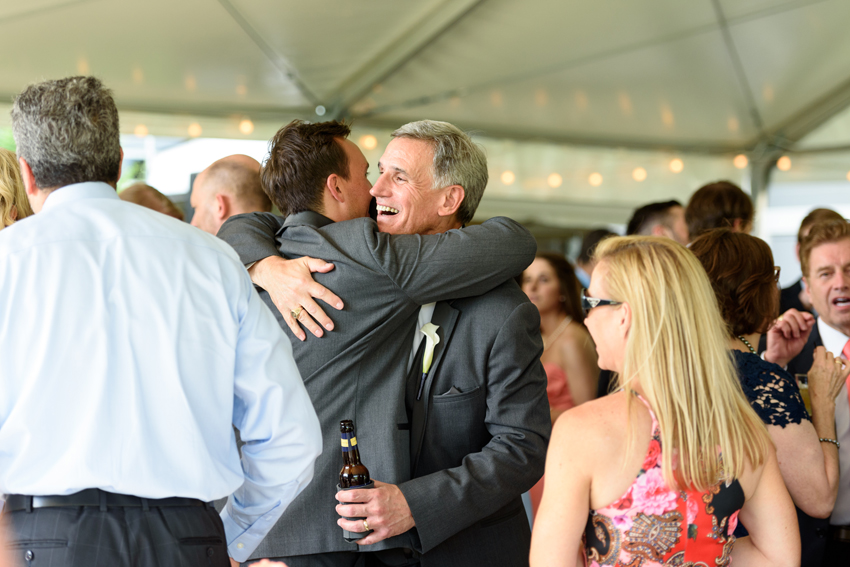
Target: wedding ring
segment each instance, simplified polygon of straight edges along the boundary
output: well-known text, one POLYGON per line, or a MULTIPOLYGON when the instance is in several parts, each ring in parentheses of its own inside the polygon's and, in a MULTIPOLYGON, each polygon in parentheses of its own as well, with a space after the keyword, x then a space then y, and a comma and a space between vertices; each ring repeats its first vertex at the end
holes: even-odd
POLYGON ((364 532, 365 531, 370 531, 370 529, 369 527, 366 519, 363 519, 364 532))
POLYGON ((783 316, 780 315, 777 320, 777 322, 782 322, 783 320, 783 316))
POLYGON ((300 306, 296 309, 291 311, 291 315, 292 315, 294 319, 298 319, 298 318, 301 313, 304 307, 300 306))

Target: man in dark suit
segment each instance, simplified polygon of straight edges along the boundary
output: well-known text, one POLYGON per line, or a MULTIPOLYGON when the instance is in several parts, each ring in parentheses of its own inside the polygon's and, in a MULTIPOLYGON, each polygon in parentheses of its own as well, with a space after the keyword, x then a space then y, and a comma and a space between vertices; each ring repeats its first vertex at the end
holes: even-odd
MULTIPOLYGON (((784 331, 794 345, 780 356, 770 355, 773 345, 782 343, 776 330, 772 329, 765 358, 779 364, 786 363, 789 374, 807 374, 812 365, 814 351, 819 345, 846 359, 850 353, 850 225, 841 219, 821 222, 811 226, 808 235, 802 239, 799 254, 807 298, 818 314, 817 320, 811 324, 811 315, 794 310, 784 313, 776 325, 784 331)), ((846 565, 850 550, 850 403, 846 384, 837 396, 835 406, 835 442, 840 443, 838 450, 840 477, 838 496, 829 521, 810 518, 809 525, 800 524, 804 544, 808 541, 810 545, 809 552, 804 547, 804 564, 821 565, 819 558, 823 557, 823 567, 846 565), (807 527, 812 533, 806 538, 807 527)))
MULTIPOLYGON (((377 198, 378 227, 391 234, 433 234, 429 237, 378 235, 369 219, 331 223, 364 216, 368 207, 351 183, 365 183, 366 163, 356 146, 336 135, 353 168, 346 180, 334 172, 323 178, 319 202, 292 197, 299 184, 274 182, 275 170, 306 169, 275 158, 275 147, 296 147, 279 132, 272 144, 272 155, 263 170, 264 185, 278 206, 291 214, 284 223, 266 214, 233 218, 218 235, 231 243, 250 266, 256 282, 270 292, 280 324, 310 320, 298 307, 311 299, 292 300, 278 290, 272 267, 283 262, 276 254, 294 257, 309 255, 333 261, 335 268, 316 279, 347 299, 346 309, 333 313, 334 333, 293 344, 297 361, 323 426, 357 414, 359 444, 364 462, 379 482, 377 489, 338 493, 337 499, 361 504, 338 505, 339 515, 366 520, 338 520, 339 525, 353 532, 374 531, 359 542, 362 550, 379 550, 368 559, 379 564, 477 565, 489 558, 501 565, 527 565, 529 531, 519 498, 541 475, 549 431, 545 373, 538 361, 542 349, 537 312, 505 272, 532 261, 516 248, 528 234, 507 220, 491 220, 480 226, 455 231, 471 219, 487 181, 486 157, 465 134, 448 124, 425 121, 399 128, 379 164, 381 175, 371 193, 377 198), (508 282, 479 297, 427 305, 429 301, 473 295, 475 288, 491 289, 494 276, 508 282), (425 322, 436 326, 437 344, 430 357, 423 353, 434 340, 422 340, 425 322), (413 548, 415 555, 392 551, 399 548, 413 548), (453 249, 452 262, 440 247, 453 249)), ((350 565, 356 545, 344 543, 340 531, 320 509, 334 493, 335 471, 340 465, 333 431, 326 430, 326 453, 317 463, 316 482, 288 510, 254 557, 281 557, 292 567, 304 564, 350 565)))

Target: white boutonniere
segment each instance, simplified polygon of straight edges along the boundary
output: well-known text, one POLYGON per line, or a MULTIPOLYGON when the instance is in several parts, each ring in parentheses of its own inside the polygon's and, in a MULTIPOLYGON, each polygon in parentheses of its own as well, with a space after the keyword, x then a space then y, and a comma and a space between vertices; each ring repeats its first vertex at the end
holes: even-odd
POLYGON ((427 322, 420 330, 425 336, 426 344, 423 359, 422 373, 427 375, 433 360, 433 355, 436 345, 440 342, 440 338, 437 333, 439 326, 432 324, 434 323, 427 322))
POLYGON ((437 331, 440 327, 429 322, 424 325, 420 330, 425 336, 425 350, 423 355, 422 370, 416 399, 419 400, 422 394, 425 381, 433 360, 433 355, 435 347, 440 341, 437 331))

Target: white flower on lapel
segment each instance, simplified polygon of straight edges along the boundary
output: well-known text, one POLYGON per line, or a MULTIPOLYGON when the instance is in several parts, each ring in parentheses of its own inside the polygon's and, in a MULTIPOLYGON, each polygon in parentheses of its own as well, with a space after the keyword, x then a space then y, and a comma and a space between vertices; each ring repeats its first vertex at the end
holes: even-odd
POLYGON ((432 363, 435 346, 440 342, 440 338, 437 333, 439 326, 433 324, 428 321, 420 330, 425 336, 426 344, 423 359, 423 374, 427 374, 432 363))

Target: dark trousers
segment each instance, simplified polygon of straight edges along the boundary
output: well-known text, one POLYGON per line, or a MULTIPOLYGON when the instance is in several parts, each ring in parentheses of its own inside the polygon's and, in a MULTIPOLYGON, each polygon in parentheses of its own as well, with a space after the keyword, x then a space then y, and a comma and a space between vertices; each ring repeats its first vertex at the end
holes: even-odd
POLYGON ((208 506, 140 507, 109 507, 105 511, 95 506, 40 508, 3 513, 3 517, 8 525, 7 541, 9 554, 15 567, 117 567, 122 566, 145 567, 230 567, 224 531, 220 518, 213 508, 208 506))

